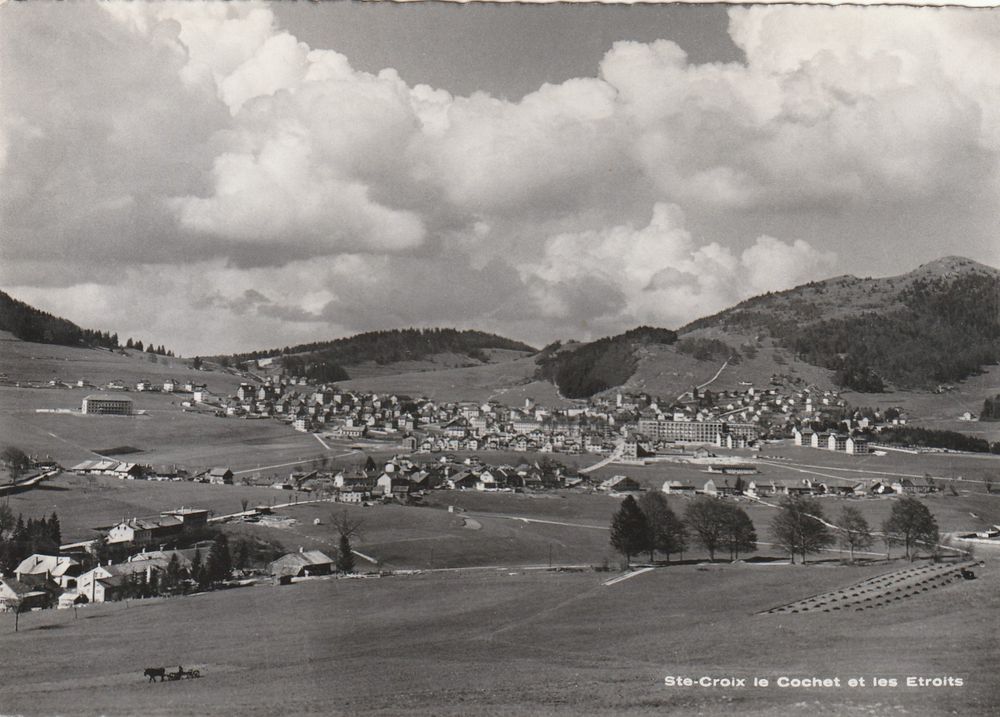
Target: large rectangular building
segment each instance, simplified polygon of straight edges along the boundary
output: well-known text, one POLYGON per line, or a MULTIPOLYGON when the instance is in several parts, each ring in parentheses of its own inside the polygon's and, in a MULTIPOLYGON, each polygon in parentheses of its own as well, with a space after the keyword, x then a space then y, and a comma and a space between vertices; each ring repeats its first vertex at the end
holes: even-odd
POLYGON ((107 394, 103 395, 99 394, 93 394, 85 397, 82 403, 82 413, 91 415, 95 414, 100 415, 132 415, 133 411, 132 408, 133 404, 132 400, 126 397, 107 394))
POLYGON ((758 435, 758 426, 750 423, 732 423, 720 420, 700 421, 682 421, 651 419, 639 419, 637 428, 638 432, 647 438, 653 440, 683 441, 701 443, 715 443, 719 434, 727 434, 748 439, 756 439, 758 435))

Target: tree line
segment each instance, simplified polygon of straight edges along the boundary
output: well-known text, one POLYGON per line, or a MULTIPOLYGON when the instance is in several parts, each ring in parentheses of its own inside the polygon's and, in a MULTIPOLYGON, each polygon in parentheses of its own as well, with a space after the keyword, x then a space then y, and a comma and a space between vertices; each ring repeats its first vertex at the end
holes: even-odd
MULTIPOLYGON (((367 332, 338 339, 235 354, 228 356, 229 361, 242 362, 281 355, 314 353, 321 352, 326 360, 344 365, 349 365, 373 361, 378 364, 392 363, 404 360, 418 360, 437 353, 453 353, 466 354, 483 349, 504 349, 536 353, 535 349, 527 344, 486 332, 445 328, 430 328, 426 329, 408 328, 367 332)), ((211 357, 216 360, 224 357, 211 357)))
POLYGON ((18 338, 25 341, 73 346, 94 346, 106 348, 118 348, 118 335, 114 333, 85 329, 68 320, 37 309, 0 291, 0 330, 8 331, 18 338))
MULTIPOLYGON (((611 545, 625 557, 627 568, 634 556, 648 553, 649 561, 653 563, 656 553, 665 554, 668 562, 672 554, 684 554, 690 538, 709 553, 709 559, 714 561, 718 552, 728 551, 729 560, 737 560, 740 555, 757 551, 758 539, 756 529, 749 515, 738 504, 708 497, 698 497, 688 505, 681 519, 672 511, 664 494, 657 491, 646 492, 637 502, 632 496, 626 497, 611 521, 611 545)), ((825 551, 836 544, 849 553, 853 563, 856 551, 865 551, 873 546, 876 537, 860 509, 854 506, 843 506, 836 525, 827 521, 819 500, 800 496, 785 496, 768 526, 773 539, 789 556, 794 565, 797 556, 805 564, 807 556, 825 551)), ((927 507, 913 496, 905 496, 894 502, 889 516, 882 524, 882 539, 887 548, 894 545, 904 546, 906 557, 912 559, 922 547, 936 554, 939 538, 937 523, 927 507)))
POLYGON ((15 517, 8 505, 0 505, 0 568, 7 573, 11 573, 21 561, 35 553, 56 554, 59 550, 62 538, 60 522, 56 511, 47 517, 25 519, 20 513, 15 517))

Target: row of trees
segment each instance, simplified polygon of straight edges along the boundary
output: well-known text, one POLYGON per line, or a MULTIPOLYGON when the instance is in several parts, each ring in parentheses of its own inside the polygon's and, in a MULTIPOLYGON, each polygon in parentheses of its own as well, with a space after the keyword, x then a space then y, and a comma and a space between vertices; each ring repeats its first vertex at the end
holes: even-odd
POLYGON ((466 354, 470 351, 489 348, 522 351, 534 353, 536 349, 526 344, 486 332, 445 328, 418 329, 410 328, 367 332, 331 341, 317 342, 238 354, 228 357, 238 363, 278 355, 323 353, 327 361, 343 365, 351 365, 371 361, 380 364, 391 363, 403 360, 418 360, 430 355, 440 353, 453 353, 466 354))
MULTIPOLYGON (((689 503, 682 520, 671 509, 664 494, 648 491, 639 501, 627 496, 611 521, 611 545, 624 555, 628 566, 633 556, 648 552, 651 563, 657 552, 666 554, 668 562, 671 554, 683 554, 690 536, 709 553, 712 561, 718 551, 728 550, 731 561, 757 549, 757 531, 748 514, 738 504, 704 497, 689 503)), ((811 498, 790 496, 783 499, 769 527, 775 542, 789 554, 793 564, 797 555, 805 562, 808 555, 821 552, 835 544, 848 551, 853 562, 855 552, 870 549, 876 539, 862 512, 855 506, 843 506, 836 526, 827 521, 820 502, 811 498)), ((922 546, 936 552, 939 536, 937 524, 929 509, 916 498, 905 496, 894 503, 889 516, 882 524, 882 538, 887 546, 902 545, 907 558, 912 558, 922 546)))
POLYGON ((133 349, 139 351, 145 351, 146 353, 174 357, 174 352, 166 350, 163 345, 155 346, 152 344, 146 345, 140 340, 133 341, 133 338, 128 338, 125 345, 125 349, 133 349))
POLYGON ((1000 394, 993 397, 985 399, 980 416, 980 420, 989 421, 1000 421, 1000 394))
POLYGON ((1000 441, 991 443, 985 439, 954 431, 931 429, 915 426, 900 426, 884 427, 877 435, 875 439, 881 442, 893 444, 975 452, 1000 454, 1000 441))

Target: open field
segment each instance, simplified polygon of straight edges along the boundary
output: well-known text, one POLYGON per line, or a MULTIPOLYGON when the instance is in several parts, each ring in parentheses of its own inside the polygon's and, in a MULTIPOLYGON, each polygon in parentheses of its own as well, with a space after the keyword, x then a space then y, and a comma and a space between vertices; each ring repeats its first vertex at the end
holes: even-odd
POLYGON ((911 424, 939 430, 951 430, 969 434, 994 442, 1000 440, 1000 422, 959 421, 959 417, 967 411, 977 415, 981 413, 984 399, 1000 394, 1000 366, 985 366, 981 374, 954 384, 954 389, 940 394, 929 391, 901 391, 878 394, 844 393, 845 398, 853 405, 885 408, 895 406, 903 408, 909 415, 911 424))
MULTIPOLYGON (((638 369, 625 385, 624 390, 635 392, 645 391, 653 395, 671 399, 696 386, 704 384, 715 376, 724 360, 698 360, 679 351, 673 345, 652 345, 640 348, 638 369)), ((823 389, 833 388, 831 371, 796 360, 792 352, 766 341, 761 343, 754 358, 743 357, 738 364, 727 366, 707 388, 713 391, 747 389, 743 382, 749 382, 759 388, 768 387, 773 373, 800 378, 804 385, 813 385, 823 389)), ((713 327, 694 331, 684 337, 719 339, 736 349, 747 343, 757 345, 754 337, 721 332, 713 327)))
POLYGON ((143 416, 85 416, 79 413, 84 390, 0 387, 0 427, 5 443, 18 446, 30 453, 49 455, 66 465, 97 457, 94 451, 121 446, 131 446, 142 451, 129 454, 129 460, 150 464, 176 464, 191 468, 227 465, 237 469, 336 455, 347 451, 344 443, 333 443, 329 451, 311 435, 294 431, 291 427, 270 419, 254 420, 216 417, 208 413, 182 410, 181 398, 170 394, 130 393, 135 409, 145 411, 143 416), (76 414, 37 413, 35 408, 50 409, 73 408, 76 414))
POLYGON ((81 713, 116 715, 182 715, 221 711, 228 714, 441 715, 641 715, 748 714, 752 715, 939 714, 986 715, 1000 698, 993 670, 999 657, 994 618, 1000 605, 996 567, 980 568, 980 580, 951 584, 895 607, 850 614, 755 615, 756 611, 862 580, 879 572, 872 568, 733 565, 708 567, 680 566, 648 572, 612 586, 603 585, 606 574, 508 570, 445 573, 363 580, 312 580, 285 587, 268 585, 180 598, 91 606, 78 611, 49 611, 21 616, 21 632, 13 633, 9 616, 1 619, 0 650, 19 657, 6 663, 0 701, 5 712, 39 715, 81 713), (770 678, 770 687, 666 687, 667 676, 770 678), (147 684, 142 668, 179 665, 201 670, 201 680, 147 684), (962 687, 873 687, 874 676, 903 680, 907 677, 961 677, 962 687), (840 678, 842 687, 776 687, 779 676, 840 678), (846 687, 851 677, 865 677, 866 687, 846 687))
POLYGON ((211 392, 218 394, 233 393, 241 381, 239 376, 223 371, 193 370, 188 359, 152 355, 128 349, 124 352, 64 346, 27 342, 16 339, 10 333, 0 331, 0 373, 6 374, 9 380, 15 382, 38 381, 45 382, 57 378, 70 384, 82 379, 93 385, 99 386, 118 379, 133 387, 137 380, 146 379, 153 381, 171 378, 181 381, 189 380, 206 385, 211 392))
MULTIPOLYGON (((245 497, 251 506, 287 502, 294 499, 292 492, 268 488, 233 485, 215 485, 187 482, 166 482, 132 481, 103 476, 85 477, 72 474, 63 474, 29 491, 14 494, 9 497, 9 506, 13 512, 39 518, 57 511, 65 543, 98 537, 92 528, 113 523, 125 517, 138 517, 158 515, 160 511, 186 506, 208 509, 222 515, 241 511, 241 502, 245 497)), ((300 499, 306 499, 305 494, 299 494, 300 499)))

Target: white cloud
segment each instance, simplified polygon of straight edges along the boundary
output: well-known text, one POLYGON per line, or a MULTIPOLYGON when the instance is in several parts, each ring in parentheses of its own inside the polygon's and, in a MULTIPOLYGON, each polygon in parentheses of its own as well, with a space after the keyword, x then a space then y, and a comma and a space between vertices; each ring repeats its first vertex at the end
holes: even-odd
POLYGON ((751 295, 840 271, 901 268, 945 251, 1000 261, 995 241, 1000 140, 1000 14, 893 9, 753 7, 731 9, 729 30, 747 62, 692 65, 676 42, 620 42, 608 49, 597 76, 547 85, 515 102, 480 92, 464 98, 427 85, 409 86, 395 69, 363 73, 334 48, 311 48, 280 28, 265 3, 166 3, 8 5, 0 13, 5 80, 0 99, 0 217, 7 233, 0 247, 0 280, 96 326, 155 326, 188 347, 193 336, 223 346, 248 329, 290 341, 329 326, 330 332, 404 323, 459 323, 512 332, 540 343, 561 332, 618 331, 637 321, 677 325, 751 295), (167 299, 174 314, 195 317, 185 327, 155 318, 167 299), (230 317, 242 312, 237 331, 209 314, 230 317), (77 306, 69 298, 83 285, 88 299, 77 306))

